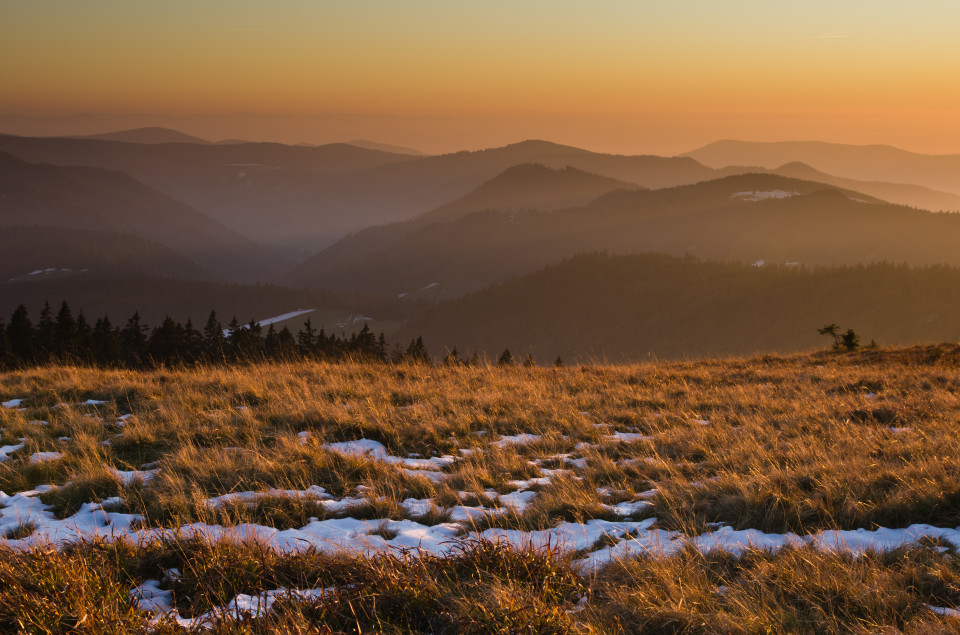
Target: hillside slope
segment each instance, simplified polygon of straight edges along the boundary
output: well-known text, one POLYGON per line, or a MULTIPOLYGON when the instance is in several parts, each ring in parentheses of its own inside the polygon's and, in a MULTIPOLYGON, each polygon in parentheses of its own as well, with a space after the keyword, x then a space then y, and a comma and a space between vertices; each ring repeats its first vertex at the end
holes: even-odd
POLYGON ((614 256, 585 254, 535 273, 441 304, 416 316, 397 336, 400 340, 421 334, 436 355, 456 346, 462 354, 480 350, 495 359, 506 346, 518 357, 530 353, 547 363, 559 355, 566 359, 639 360, 651 355, 668 358, 794 351, 828 346, 830 342, 816 333, 817 327, 836 322, 884 345, 956 340, 960 335, 960 269, 944 267, 917 269, 884 264, 819 270, 709 263, 657 255, 614 256))
POLYGON ((893 183, 910 183, 960 195, 960 155, 930 155, 915 153, 889 146, 877 145, 861 146, 821 142, 753 142, 722 140, 684 154, 716 169, 732 165, 751 165, 772 169, 791 162, 802 162, 824 172, 841 177, 870 181, 881 181, 893 183))
POLYGON ((63 167, 25 162, 0 152, 0 227, 28 226, 127 233, 148 241, 162 244, 199 264, 217 277, 232 280, 256 277, 265 256, 255 243, 207 217, 188 206, 148 187, 122 172, 82 167, 63 167))
POLYGON ((531 141, 485 150, 426 157, 397 154, 342 144, 308 147, 261 143, 242 143, 227 145, 172 144, 146 145, 97 140, 25 138, 0 135, 0 149, 24 160, 62 165, 83 165, 122 170, 244 234, 285 249, 314 253, 349 233, 374 225, 405 220, 459 198, 513 165, 536 162, 553 168, 571 167, 651 188, 692 182, 711 177, 715 172, 688 158, 604 155, 546 142, 531 141))
MULTIPOLYGON (((478 212, 449 223, 435 223, 396 237, 382 236, 383 241, 359 257, 338 259, 331 253, 322 254, 299 268, 295 281, 316 286, 390 294, 406 293, 430 285, 440 297, 451 297, 512 276, 525 274, 580 252, 604 250, 621 254, 655 252, 722 260, 792 262, 819 265, 851 264, 886 260, 919 264, 945 263, 960 264, 960 256, 954 246, 960 241, 960 216, 926 212, 890 205, 871 197, 827 185, 766 174, 748 174, 660 190, 614 191, 583 207, 547 213, 478 212)), ((351 242, 345 241, 337 246, 349 255, 351 242)))
POLYGON ((31 278, 70 277, 116 273, 194 280, 208 276, 201 267, 177 252, 160 244, 118 232, 31 226, 23 227, 4 226, 0 231, 0 281, 25 280, 31 278))
POLYGON ((173 129, 161 127, 143 127, 133 129, 86 135, 77 135, 70 138, 85 139, 93 139, 144 144, 181 143, 211 144, 210 141, 180 132, 173 129))

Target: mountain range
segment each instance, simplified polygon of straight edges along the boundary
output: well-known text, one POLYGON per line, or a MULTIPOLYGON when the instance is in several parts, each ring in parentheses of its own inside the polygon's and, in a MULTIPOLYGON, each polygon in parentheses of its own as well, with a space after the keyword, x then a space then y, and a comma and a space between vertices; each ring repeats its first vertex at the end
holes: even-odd
POLYGON ((442 297, 452 297, 513 276, 525 274, 578 253, 601 250, 622 254, 652 252, 749 263, 761 261, 829 266, 888 260, 919 265, 941 263, 960 264, 960 215, 939 214, 892 205, 860 193, 819 183, 766 174, 743 174, 695 184, 655 190, 614 190, 583 206, 551 211, 480 211, 449 222, 379 228, 348 238, 304 262, 292 273, 291 284, 399 295, 432 283, 442 297))
MULTIPOLYGON (((488 319, 490 339, 475 338, 469 318, 443 321, 479 300, 506 309, 498 288, 524 288, 536 300, 543 271, 579 254, 605 251, 613 262, 622 257, 694 257, 706 268, 682 268, 695 278, 711 266, 781 271, 774 279, 803 286, 784 273, 882 262, 960 266, 960 215, 927 211, 960 209, 960 189, 948 170, 958 157, 921 155, 884 147, 720 142, 680 157, 608 155, 543 141, 434 156, 373 142, 300 146, 232 140, 213 143, 172 130, 147 128, 76 138, 0 137, 0 305, 69 298, 90 314, 129 309, 138 302, 146 313, 201 318, 207 307, 260 319, 309 307, 327 326, 359 324, 375 313, 377 327, 406 336, 419 328, 446 345, 463 333, 463 343, 489 352, 499 345, 491 335, 517 331, 508 321, 488 319)), ((562 353, 614 354, 615 330, 582 339, 584 322, 562 353)), ((641 340, 623 349, 635 357, 642 350, 673 356, 707 346, 688 338, 679 350, 641 340)), ((711 351, 722 354, 753 350, 730 327, 711 351)), ((602 265, 563 267, 572 290, 602 265)), ((812 339, 778 337, 763 344, 787 348, 813 345, 812 339)), ((612 296, 593 305, 628 301, 608 285, 595 281, 589 284, 612 296)), ((568 337, 556 330, 536 348, 538 356, 568 337)), ((684 295, 685 281, 660 299, 665 307, 684 295)), ((751 303, 723 282, 716 283, 746 306, 751 303)), ((754 318, 739 314, 759 334, 760 308, 754 318)), ((907 320, 913 337, 933 333, 907 320)), ((522 308, 517 319, 541 315, 534 309, 522 308)), ((844 307, 838 296, 828 296, 827 306, 844 307)), ((933 269, 919 269, 921 278, 934 277, 933 269)), ((902 337, 887 326, 883 337, 902 337)))
POLYGON ((817 329, 831 323, 856 330, 866 346, 872 339, 885 345, 935 341, 956 341, 960 336, 960 269, 940 266, 920 269, 885 264, 813 270, 780 266, 756 267, 741 264, 708 262, 653 254, 622 256, 589 253, 439 305, 414 316, 395 337, 401 342, 420 334, 438 357, 457 347, 462 360, 477 352, 494 361, 506 347, 518 361, 530 353, 539 363, 550 363, 558 356, 567 362, 640 360, 651 356, 663 358, 746 355, 824 348, 832 344, 817 333, 817 329))
POLYGON ((771 169, 793 162, 800 162, 836 176, 861 180, 916 184, 954 194, 960 194, 960 155, 932 155, 915 153, 885 145, 866 145, 862 146, 814 141, 796 142, 754 142, 722 140, 689 152, 683 155, 715 168, 734 165, 758 166, 771 169))

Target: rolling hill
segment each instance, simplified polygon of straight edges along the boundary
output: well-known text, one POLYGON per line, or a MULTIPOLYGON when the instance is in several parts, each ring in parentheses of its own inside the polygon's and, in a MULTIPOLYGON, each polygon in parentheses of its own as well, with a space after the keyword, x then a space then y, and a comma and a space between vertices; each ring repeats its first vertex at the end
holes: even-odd
POLYGON ((646 189, 635 184, 587 172, 573 167, 551 168, 538 164, 531 163, 512 166, 460 198, 414 218, 418 223, 447 222, 456 220, 470 213, 487 209, 508 212, 531 210, 547 211, 583 205, 611 191, 619 189, 646 189))
POLYGON ((597 359, 615 361, 643 359, 651 355, 664 358, 737 355, 827 348, 832 342, 817 334, 816 329, 831 322, 857 331, 867 344, 871 338, 884 345, 957 340, 960 335, 960 269, 940 266, 916 269, 886 264, 815 270, 713 263, 659 255, 612 256, 595 254, 579 256, 531 274, 440 304, 415 316, 396 337, 401 341, 422 334, 435 356, 456 346, 463 357, 477 351, 494 360, 507 346, 518 360, 530 353, 546 364, 559 355, 566 361, 597 359))
POLYGON ((815 181, 867 194, 894 204, 909 206, 932 211, 960 211, 960 195, 943 192, 922 186, 902 183, 892 183, 880 181, 864 181, 833 176, 815 169, 803 163, 793 162, 781 166, 769 172, 791 178, 815 181))
POLYGON ((201 327, 211 310, 215 310, 224 327, 235 316, 244 323, 252 319, 261 320, 304 309, 314 310, 292 321, 294 331, 309 317, 316 328, 323 326, 330 332, 341 328, 347 331, 359 330, 367 320, 353 319, 362 316, 368 318, 373 329, 393 328, 409 316, 410 306, 395 299, 376 298, 314 290, 298 290, 266 284, 249 285, 229 284, 198 280, 182 280, 132 274, 122 275, 97 273, 92 271, 84 273, 24 276, 12 281, 0 281, 0 319, 6 321, 19 304, 26 305, 32 319, 36 319, 45 301, 56 307, 65 299, 75 313, 82 310, 88 318, 107 314, 119 325, 137 311, 150 326, 156 326, 168 315, 179 321, 193 320, 194 324, 201 327))
POLYGON ((838 265, 880 261, 907 262, 915 264, 960 263, 955 245, 960 241, 960 215, 932 213, 889 204, 866 195, 819 183, 766 174, 746 174, 661 190, 613 191, 582 207, 550 212, 478 212, 448 223, 432 223, 388 241, 385 230, 381 232, 382 242, 361 253, 349 239, 301 265, 290 278, 294 283, 399 295, 431 284, 435 296, 451 297, 509 277, 528 273, 580 252, 605 250, 620 254, 656 252, 730 261, 800 262, 810 265, 838 265))
MULTIPOLYGON (((266 255, 255 243, 212 220, 188 206, 148 187, 122 172, 83 167, 63 167, 25 162, 0 152, 0 225, 5 231, 14 227, 38 227, 131 234, 143 241, 161 244, 203 267, 207 272, 222 279, 239 280, 255 278, 262 269, 266 255)), ((117 247, 115 238, 101 244, 93 240, 87 247, 100 246, 104 251, 117 247)), ((62 240, 48 246, 36 245, 41 253, 52 251, 62 240)), ((106 255, 96 261, 102 264, 110 261, 106 255)), ((39 239, 42 235, 34 232, 33 239, 39 239)))
POLYGON ((132 235, 109 231, 93 231, 74 228, 27 226, 4 226, 0 231, 0 281, 22 281, 53 278, 76 278, 80 276, 115 273, 195 280, 208 276, 202 268, 179 253, 167 247, 132 235))
POLYGON ((88 135, 78 135, 70 138, 83 139, 91 139, 143 144, 180 143, 208 144, 212 143, 204 139, 183 133, 173 129, 160 127, 145 127, 133 129, 88 135))
POLYGON ((507 169, 518 164, 537 163, 555 168, 571 167, 649 188, 695 182, 714 175, 714 171, 688 158, 604 155, 546 142, 531 141, 485 150, 424 157, 390 153, 342 144, 308 147, 261 143, 218 145, 183 143, 148 145, 98 140, 13 137, 0 135, 0 149, 26 161, 66 165, 83 165, 126 171, 142 182, 188 204, 237 231, 266 244, 282 247, 286 252, 314 253, 349 233, 374 225, 406 220, 465 195, 507 169))
MULTIPOLYGON (((455 221, 479 210, 498 210, 504 212, 516 212, 534 210, 548 211, 585 203, 616 189, 642 189, 636 185, 571 168, 555 169, 536 164, 524 164, 509 168, 459 199, 408 220, 369 228, 343 238, 301 264, 287 279, 291 284, 300 285, 316 283, 313 277, 316 271, 333 270, 341 271, 364 266, 369 259, 377 260, 378 254, 388 251, 404 241, 406 237, 432 224, 455 221)), ((424 295, 413 289, 406 289, 405 297, 424 295)), ((427 287, 425 295, 433 295, 434 287, 427 287)))
POLYGON ((773 169, 788 163, 801 162, 821 171, 840 177, 869 181, 915 184, 954 194, 960 194, 960 155, 929 155, 910 152, 890 146, 876 145, 861 146, 820 142, 753 142, 722 140, 684 154, 714 168, 747 165, 773 169))

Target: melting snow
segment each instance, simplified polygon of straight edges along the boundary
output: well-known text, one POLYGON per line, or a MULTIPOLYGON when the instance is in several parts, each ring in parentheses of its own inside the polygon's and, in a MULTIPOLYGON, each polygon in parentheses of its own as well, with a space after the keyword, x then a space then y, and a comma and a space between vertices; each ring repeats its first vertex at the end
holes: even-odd
POLYGON ((241 619, 246 617, 257 618, 269 612, 277 599, 285 598, 304 601, 316 600, 336 591, 335 587, 301 590, 281 588, 260 593, 256 595, 239 594, 232 599, 227 606, 214 609, 193 618, 182 618, 174 607, 172 591, 160 589, 161 581, 151 578, 130 591, 129 596, 140 608, 174 620, 179 626, 189 629, 212 626, 217 620, 226 618, 241 619))
POLYGON ((376 441, 367 439, 358 439, 360 440, 323 444, 323 448, 340 454, 365 457, 393 464, 401 464, 413 470, 438 470, 456 461, 456 457, 448 455, 426 459, 416 458, 406 458, 389 455, 384 445, 376 441))
POLYGON ((16 408, 20 406, 26 399, 14 399, 0 403, 3 408, 16 408))
POLYGON ((25 439, 20 439, 21 443, 14 445, 7 445, 0 447, 0 463, 8 459, 9 455, 23 448, 25 439))
POLYGON ((637 433, 613 432, 615 434, 603 436, 605 440, 613 441, 628 442, 626 443, 645 440, 649 440, 653 438, 652 436, 637 433))
POLYGON ((499 440, 491 444, 493 447, 504 448, 510 445, 523 445, 533 443, 542 439, 542 435, 538 435, 523 433, 513 436, 500 436, 499 440))
POLYGON ((50 452, 36 452, 29 457, 29 461, 32 463, 40 463, 59 459, 63 457, 63 453, 52 451, 50 452))

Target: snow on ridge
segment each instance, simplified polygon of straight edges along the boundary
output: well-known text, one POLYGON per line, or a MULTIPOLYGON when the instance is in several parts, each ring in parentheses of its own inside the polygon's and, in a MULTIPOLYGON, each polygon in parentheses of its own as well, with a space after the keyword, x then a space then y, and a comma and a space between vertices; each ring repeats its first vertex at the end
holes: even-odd
POLYGON ((771 199, 784 199, 799 195, 801 193, 794 191, 778 190, 760 191, 747 191, 732 193, 730 197, 752 202, 771 199))

